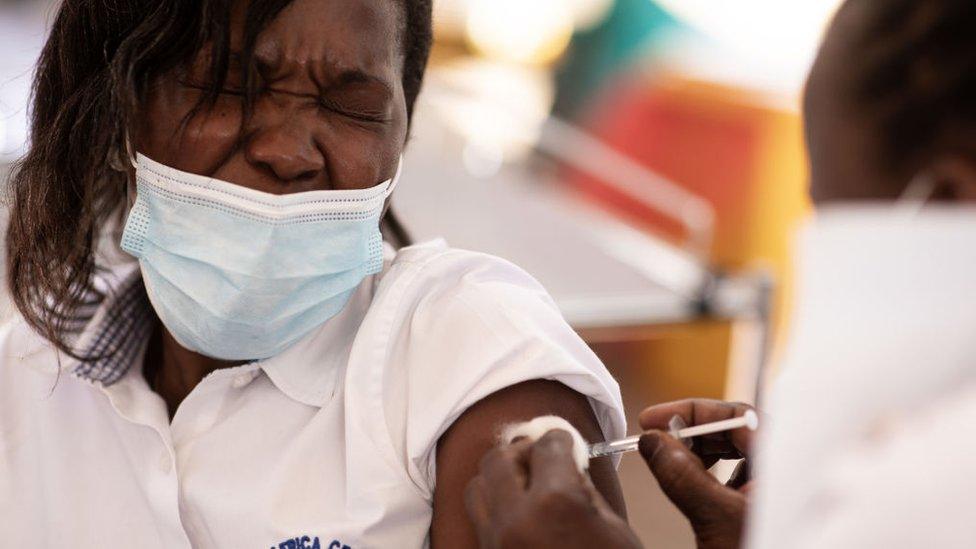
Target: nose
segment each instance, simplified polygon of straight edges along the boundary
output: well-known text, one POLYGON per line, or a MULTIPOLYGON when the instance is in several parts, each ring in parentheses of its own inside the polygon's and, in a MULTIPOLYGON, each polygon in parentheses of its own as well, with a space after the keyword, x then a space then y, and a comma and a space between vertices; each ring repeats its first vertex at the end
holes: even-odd
POLYGON ((274 127, 265 127, 252 134, 245 146, 246 159, 252 164, 270 171, 283 182, 289 182, 313 180, 321 176, 325 166, 325 160, 308 131, 303 131, 294 124, 283 123, 274 127))

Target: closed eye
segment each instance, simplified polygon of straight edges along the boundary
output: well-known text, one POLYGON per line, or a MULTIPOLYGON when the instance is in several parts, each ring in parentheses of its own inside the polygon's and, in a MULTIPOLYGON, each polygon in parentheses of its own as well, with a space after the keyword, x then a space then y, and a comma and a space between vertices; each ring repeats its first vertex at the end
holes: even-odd
MULTIPOLYGON (((222 95, 229 95, 238 97, 242 97, 244 93, 243 89, 225 85, 225 86, 218 90, 218 93, 222 95)), ((183 85, 189 88, 195 89, 207 93, 211 92, 211 86, 206 84, 201 84, 190 82, 182 82, 183 85)))
POLYGON ((384 112, 376 111, 372 111, 364 109, 352 109, 344 107, 331 100, 324 98, 320 98, 318 103, 325 109, 347 117, 352 118, 358 121, 374 123, 383 123, 389 121, 389 116, 384 112))

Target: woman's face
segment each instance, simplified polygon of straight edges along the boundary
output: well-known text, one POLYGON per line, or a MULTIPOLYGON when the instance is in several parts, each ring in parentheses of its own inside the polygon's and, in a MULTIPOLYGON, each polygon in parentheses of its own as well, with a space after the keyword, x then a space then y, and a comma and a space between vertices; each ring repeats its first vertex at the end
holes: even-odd
POLYGON ((138 150, 154 160, 187 172, 214 177, 256 190, 278 194, 318 190, 366 188, 393 177, 407 134, 407 115, 402 80, 403 57, 400 38, 401 8, 396 0, 295 0, 261 33, 254 52, 259 75, 253 113, 241 133, 243 99, 241 95, 242 71, 234 51, 239 51, 243 33, 245 1, 237 1, 232 18, 231 65, 223 91, 212 108, 204 108, 184 125, 184 117, 197 105, 209 81, 209 55, 203 51, 191 67, 158 77, 149 93, 136 142, 138 150))

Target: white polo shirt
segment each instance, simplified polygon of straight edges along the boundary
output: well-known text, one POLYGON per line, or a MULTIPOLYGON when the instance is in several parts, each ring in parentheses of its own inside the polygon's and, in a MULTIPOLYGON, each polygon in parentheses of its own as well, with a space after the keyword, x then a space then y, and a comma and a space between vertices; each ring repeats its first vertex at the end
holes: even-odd
POLYGON ((432 243, 389 252, 384 272, 365 280, 346 309, 277 358, 211 373, 186 397, 170 423, 164 401, 148 387, 141 370, 153 316, 136 265, 117 267, 101 285, 114 287, 81 334, 78 346, 106 357, 88 365, 72 360, 57 353, 18 318, 0 332, 0 538, 3 546, 180 548, 239 547, 303 548, 426 547, 435 477, 435 449, 438 439, 467 408, 499 389, 533 379, 556 380, 589 397, 606 437, 622 437, 625 426, 619 388, 600 362, 562 319, 550 297, 529 275, 503 260, 432 243))

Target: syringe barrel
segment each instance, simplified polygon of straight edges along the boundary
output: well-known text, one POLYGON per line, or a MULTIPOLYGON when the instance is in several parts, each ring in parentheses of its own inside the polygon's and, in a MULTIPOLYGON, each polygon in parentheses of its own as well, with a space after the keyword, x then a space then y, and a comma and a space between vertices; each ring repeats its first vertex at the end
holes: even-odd
POLYGON ((634 436, 625 439, 614 441, 597 443, 590 446, 589 454, 591 458, 603 457, 627 452, 634 451, 638 448, 640 436, 634 436))

